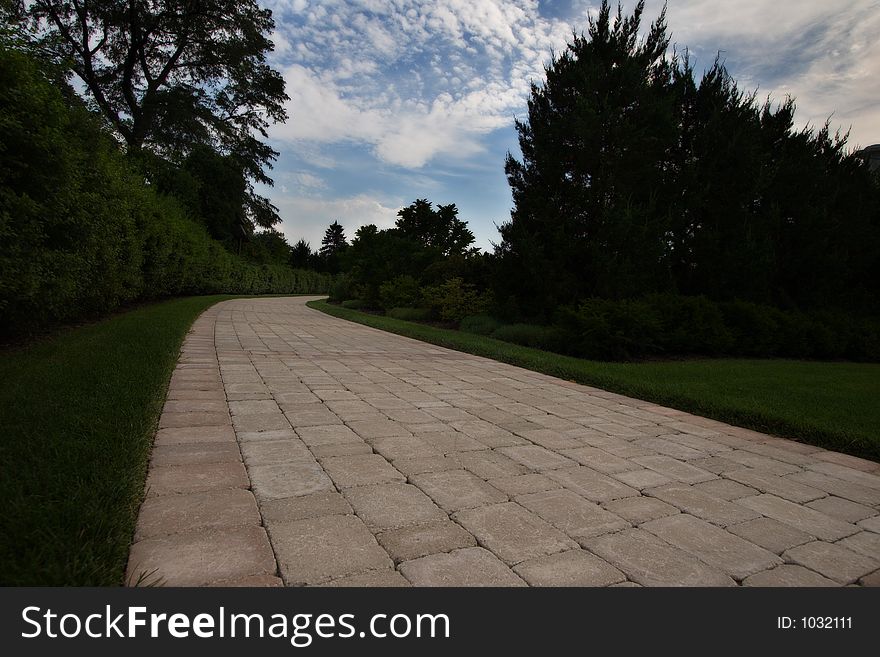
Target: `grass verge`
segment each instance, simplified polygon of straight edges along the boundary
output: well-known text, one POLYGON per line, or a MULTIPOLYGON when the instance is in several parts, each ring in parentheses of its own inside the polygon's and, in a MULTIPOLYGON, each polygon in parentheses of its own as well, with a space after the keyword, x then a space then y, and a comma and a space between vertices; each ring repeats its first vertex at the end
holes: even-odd
POLYGON ((178 299, 139 308, 91 325, 68 330, 34 345, 0 354, 0 415, 3 419, 0 452, 3 474, 0 478, 0 584, 103 586, 121 584, 144 484, 152 438, 183 338, 196 317, 209 306, 230 296, 209 296, 178 299))
POLYGON ((880 461, 880 364, 781 360, 711 359, 680 361, 625 363, 588 361, 521 346, 481 336, 359 312, 320 301, 311 301, 308 306, 334 316, 445 347, 516 365, 528 369, 650 401, 744 427, 777 435, 880 461))

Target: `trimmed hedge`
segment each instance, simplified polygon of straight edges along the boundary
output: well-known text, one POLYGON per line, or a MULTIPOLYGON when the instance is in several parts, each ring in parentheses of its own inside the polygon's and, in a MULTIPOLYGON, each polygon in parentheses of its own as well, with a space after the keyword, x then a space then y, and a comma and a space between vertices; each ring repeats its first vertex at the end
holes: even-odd
POLYGON ((186 214, 177 200, 159 195, 147 184, 99 121, 57 75, 25 54, 0 46, 0 239, 4 246, 0 253, 0 335, 19 335, 55 324, 100 316, 130 302, 179 295, 211 294, 322 293, 329 289, 330 276, 276 265, 256 265, 230 253, 210 237, 202 225, 186 214))
MULTIPOLYGON (((600 360, 625 360, 663 356, 726 356, 846 359, 864 361, 880 361, 880 321, 854 318, 844 313, 823 312, 809 314, 740 301, 717 303, 702 297, 688 297, 672 295, 652 295, 638 299, 624 300, 589 299, 576 307, 564 308, 557 312, 555 325, 565 336, 560 342, 560 353, 600 360)), ((492 335, 504 340, 497 331, 492 335)))

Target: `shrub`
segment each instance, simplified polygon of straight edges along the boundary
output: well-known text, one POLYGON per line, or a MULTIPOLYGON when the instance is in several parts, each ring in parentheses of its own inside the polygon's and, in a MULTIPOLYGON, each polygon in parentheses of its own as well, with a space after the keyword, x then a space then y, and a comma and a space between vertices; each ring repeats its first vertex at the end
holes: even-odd
POLYGON ((329 300, 335 302, 342 302, 351 299, 358 298, 358 290, 352 278, 348 275, 343 273, 335 276, 333 282, 330 286, 329 293, 329 300))
POLYGON ((364 300, 360 299, 350 299, 342 302, 341 305, 344 308, 355 310, 361 310, 365 309, 369 307, 368 303, 364 300))
POLYGON ((566 330, 573 338, 566 346, 567 352, 580 356, 597 359, 623 360, 641 357, 659 352, 659 337, 662 331, 662 320, 652 305, 642 300, 627 300, 619 301, 599 299, 589 299, 575 309, 565 307, 557 315, 557 325, 566 330))
POLYGON ((558 327, 527 324, 522 323, 501 326, 491 333, 492 338, 525 346, 551 351, 564 352, 569 335, 564 330, 558 327))
POLYGON ((646 297, 644 301, 653 311, 660 321, 660 330, 655 337, 658 349, 668 353, 679 354, 700 354, 711 355, 725 353, 731 348, 734 339, 724 322, 724 317, 717 305, 703 296, 691 297, 666 294, 646 297))
POLYGON ((490 293, 479 293, 474 285, 465 283, 461 278, 453 278, 439 285, 423 288, 422 294, 427 305, 443 320, 456 322, 470 315, 475 315, 485 312, 491 305, 492 301, 490 293))
POLYGON ((396 319, 407 321, 425 321, 430 319, 432 315, 431 309, 421 308, 400 307, 391 309, 386 312, 386 316, 396 319))
POLYGON ((0 174, 0 293, 0 334, 15 335, 41 329, 55 323, 96 317, 129 302, 175 295, 220 293, 243 294, 326 292, 330 283, 329 275, 290 269, 280 265, 256 265, 228 252, 172 198, 155 193, 105 130, 99 120, 49 70, 26 55, 0 46, 0 142, 3 146, 0 174))
POLYGON ((407 275, 401 275, 382 284, 379 288, 379 300, 382 308, 386 310, 396 308, 412 308, 419 305, 421 298, 418 281, 414 277, 407 275))
POLYGON ((498 320, 488 315, 482 314, 469 316, 462 319, 459 325, 459 330, 469 333, 488 336, 501 327, 502 323, 498 320))

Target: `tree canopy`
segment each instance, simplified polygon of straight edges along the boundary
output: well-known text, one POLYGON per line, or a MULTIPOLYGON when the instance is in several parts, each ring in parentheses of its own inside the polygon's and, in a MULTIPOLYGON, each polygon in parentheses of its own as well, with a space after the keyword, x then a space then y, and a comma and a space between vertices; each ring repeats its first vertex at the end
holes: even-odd
POLYGON ((688 56, 670 52, 664 12, 642 33, 643 0, 628 17, 618 8, 615 16, 606 0, 584 34, 577 37, 546 69, 546 81, 532 85, 527 120, 516 122, 522 159, 508 155, 505 168, 515 204, 509 221, 500 227, 502 242, 496 247, 501 267, 495 275, 500 299, 515 298, 524 313, 549 317, 557 307, 591 297, 625 299, 661 291, 803 308, 825 305, 863 306, 877 303, 878 241, 880 222, 879 188, 865 164, 845 150, 846 138, 825 128, 793 130, 794 102, 791 98, 775 106, 739 89, 718 60, 698 80, 688 56))
POLYGON ((261 8, 255 0, 135 0, 127 3, 110 0, 34 0, 19 7, 20 28, 42 52, 69 64, 85 86, 92 101, 131 151, 147 150, 180 164, 197 145, 206 145, 235 160, 249 186, 243 202, 250 221, 267 228, 279 221, 275 206, 254 192, 253 183, 272 184, 267 171, 278 154, 263 141, 269 122, 286 120, 284 82, 280 74, 269 66, 265 58, 273 46, 269 36, 275 27, 270 10, 261 8))
POLYGON ((436 248, 444 255, 462 255, 474 241, 474 236, 465 223, 457 218, 458 210, 455 204, 438 205, 436 211, 427 199, 419 199, 399 211, 396 226, 404 236, 415 239, 428 247, 436 248))

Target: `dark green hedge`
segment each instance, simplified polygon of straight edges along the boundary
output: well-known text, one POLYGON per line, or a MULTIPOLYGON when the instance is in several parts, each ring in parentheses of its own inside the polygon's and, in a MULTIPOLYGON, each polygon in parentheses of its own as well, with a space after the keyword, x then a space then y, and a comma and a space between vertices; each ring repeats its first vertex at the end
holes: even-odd
POLYGON ((562 345, 561 352, 582 357, 605 360, 626 360, 651 357, 701 355, 706 356, 728 356, 845 359, 860 361, 880 361, 880 321, 856 318, 841 312, 806 313, 739 301, 717 303, 702 297, 690 297, 667 294, 617 301, 592 298, 575 307, 564 308, 557 313, 556 328, 563 335, 557 335, 556 344, 562 345))
POLYGON ((0 47, 0 244, 0 335, 14 335, 40 329, 55 323, 97 317, 131 301, 178 295, 222 293, 241 294, 327 292, 330 284, 329 275, 291 269, 280 265, 256 265, 228 252, 173 199, 154 192, 87 108, 55 73, 22 53, 0 47))

